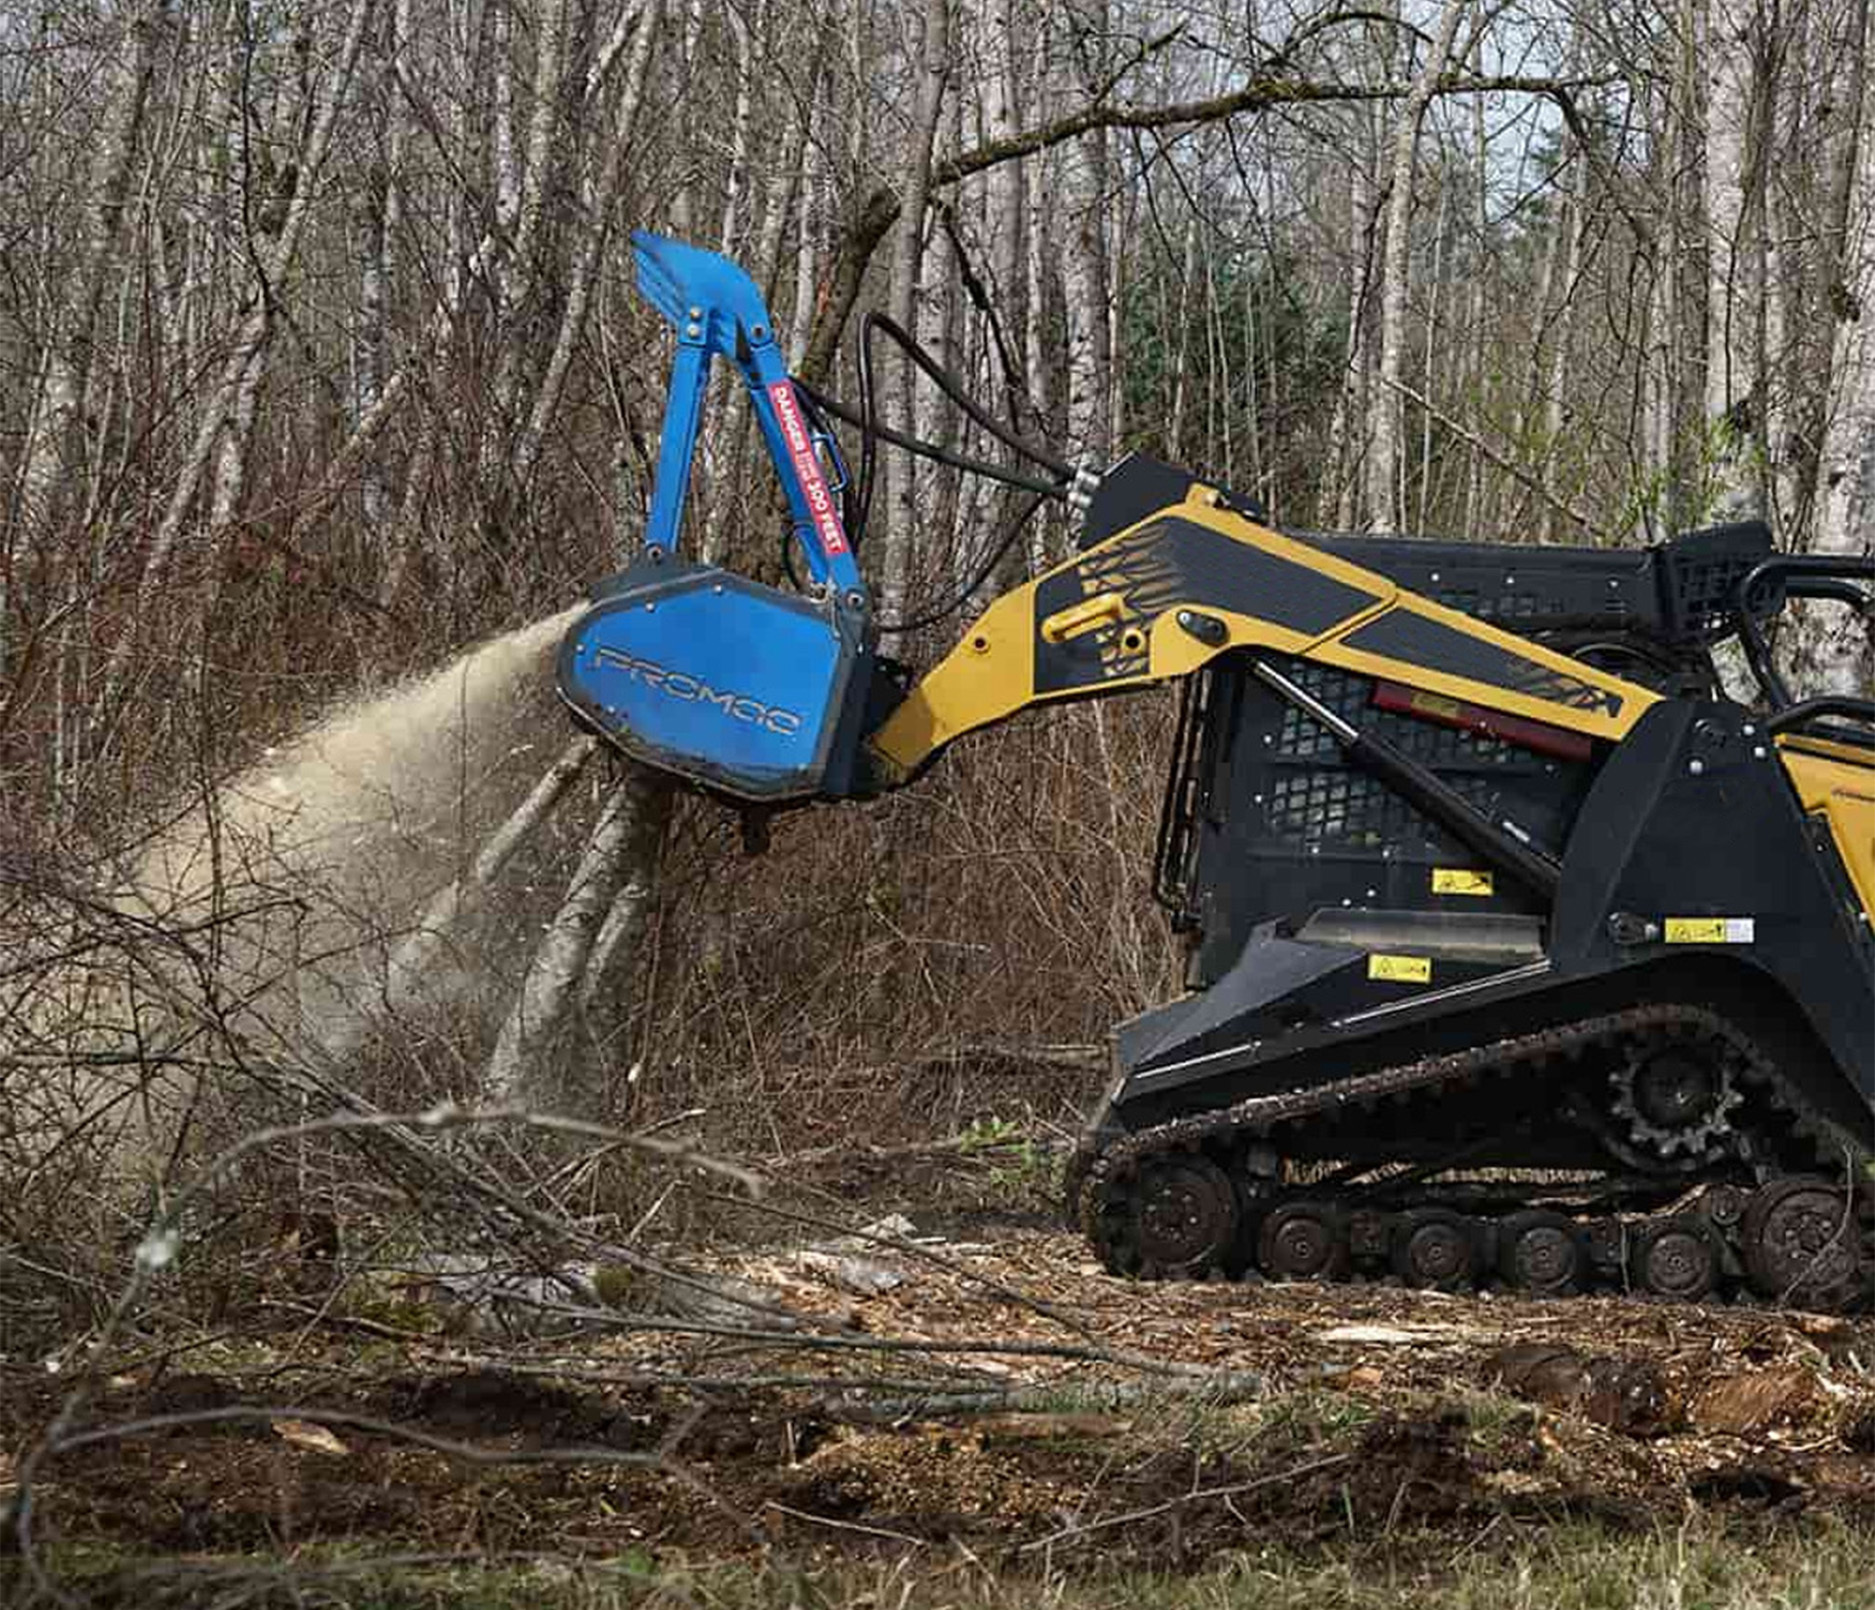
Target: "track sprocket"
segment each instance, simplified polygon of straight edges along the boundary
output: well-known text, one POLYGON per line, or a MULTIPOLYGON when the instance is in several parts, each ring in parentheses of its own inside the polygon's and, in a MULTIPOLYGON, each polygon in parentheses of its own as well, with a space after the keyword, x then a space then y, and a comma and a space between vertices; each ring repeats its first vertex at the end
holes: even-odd
POLYGON ((1621 1064, 1612 1072, 1612 1111, 1626 1123, 1631 1143, 1645 1156, 1680 1165, 1715 1162, 1725 1155, 1731 1136, 1730 1116, 1744 1099, 1734 1079, 1734 1053, 1715 1041, 1676 1037, 1665 1041, 1638 1041, 1629 1047, 1621 1064))

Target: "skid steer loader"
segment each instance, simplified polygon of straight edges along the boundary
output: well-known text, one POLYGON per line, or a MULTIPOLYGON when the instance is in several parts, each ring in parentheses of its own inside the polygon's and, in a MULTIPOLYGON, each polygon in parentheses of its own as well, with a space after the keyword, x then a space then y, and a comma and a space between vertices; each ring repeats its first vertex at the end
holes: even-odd
POLYGON ((1003 476, 1082 512, 1073 556, 994 600, 939 663, 917 677, 877 653, 879 629, 856 559, 877 442, 923 450, 791 378, 759 292, 739 269, 713 253, 638 235, 639 286, 675 329, 677 346, 643 555, 601 586, 561 650, 559 684, 575 716, 634 758, 753 814, 907 787, 956 739, 1027 709, 1178 681, 1182 699, 1156 859, 1156 893, 1189 943, 1189 993, 1114 1030, 1112 1082, 1068 1170, 1069 1210, 1111 1270, 1138 1277, 1384 1278, 1451 1289, 1497 1284, 1544 1296, 1600 1289, 1855 1309, 1875 1300, 1875 699, 1792 697, 1773 660, 1772 627, 1792 604, 1875 621, 1875 560, 1783 556, 1761 523, 1719 525, 1633 552, 1279 531, 1251 498, 1137 454, 1095 474, 1032 447, 982 411, 921 351, 912 355, 990 433, 1036 468, 1003 476), (682 556, 680 530, 707 376, 717 358, 739 371, 776 467, 805 574, 790 592, 682 556), (1735 639, 1758 685, 1750 705, 1721 691, 1712 651, 1735 639), (849 477, 833 415, 860 427, 862 474, 849 477))

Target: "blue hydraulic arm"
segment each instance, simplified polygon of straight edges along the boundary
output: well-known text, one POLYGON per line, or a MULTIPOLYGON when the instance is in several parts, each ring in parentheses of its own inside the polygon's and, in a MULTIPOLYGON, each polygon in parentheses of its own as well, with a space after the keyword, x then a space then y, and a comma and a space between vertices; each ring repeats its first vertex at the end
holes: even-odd
POLYGON ((639 289, 673 327, 677 338, 642 554, 627 570, 604 583, 561 645, 559 689, 578 717, 638 761, 713 792, 762 806, 870 792, 875 785, 859 741, 898 697, 896 682, 877 674, 869 599, 836 501, 847 475, 832 435, 816 430, 786 367, 759 290, 742 270, 716 254, 641 232, 633 236, 639 289), (684 556, 679 539, 713 360, 731 361, 741 377, 784 491, 793 533, 807 564, 803 591, 783 591, 684 556))
POLYGON ((739 370, 788 501, 791 519, 814 585, 835 587, 849 608, 864 609, 866 594, 820 454, 826 451, 843 479, 844 471, 834 439, 811 429, 774 335, 773 324, 757 287, 743 270, 717 254, 640 231, 633 236, 638 288, 676 330, 678 345, 664 416, 646 539, 647 546, 675 556, 713 356, 725 357, 739 370))

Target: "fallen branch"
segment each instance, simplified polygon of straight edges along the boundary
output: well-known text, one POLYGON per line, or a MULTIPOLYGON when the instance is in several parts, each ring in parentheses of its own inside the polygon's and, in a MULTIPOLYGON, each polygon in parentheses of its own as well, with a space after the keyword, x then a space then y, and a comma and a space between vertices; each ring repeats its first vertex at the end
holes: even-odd
POLYGON ((1044 1538, 1022 1545, 1018 1552, 1028 1552, 1154 1517, 1188 1505, 1215 1499, 1231 1499, 1275 1485, 1291 1483, 1309 1475, 1348 1464, 1356 1456, 1349 1452, 1334 1455, 1248 1482, 1195 1490, 1171 1500, 1083 1524, 1066 1527, 1044 1538))
POLYGON ((1021 1137, 1004 1140, 985 1140, 979 1136, 966 1134, 939 1139, 888 1146, 872 1145, 858 1142, 817 1148, 805 1152, 770 1154, 764 1165, 776 1173, 789 1173, 823 1163, 855 1160, 871 1162, 897 1162, 926 1157, 987 1156, 1030 1148, 1039 1154, 1049 1155, 1062 1149, 1059 1145, 1021 1137))
MULTIPOLYGON (((1099 1334, 1085 1322, 1049 1303, 948 1258, 930 1248, 900 1238, 849 1227, 817 1215, 782 1208, 771 1202, 762 1202, 760 1212, 813 1229, 826 1230, 857 1241, 868 1242, 916 1257, 958 1278, 1051 1321, 1094 1343, 1099 1334)), ((1189 1367, 1172 1367, 1144 1355, 1114 1353, 1110 1361, 1140 1368, 1176 1373, 1189 1367)), ((747 1200, 702 1191, 701 1198, 730 1206, 749 1207, 747 1200)))
POLYGON ((1216 1406, 1260 1399, 1266 1391, 1265 1377, 1254 1372, 1218 1371, 1210 1376, 1140 1382, 1092 1383, 1081 1385, 1046 1384, 983 1392, 938 1391, 931 1395, 857 1403, 832 1399, 821 1406, 830 1416, 854 1423, 894 1423, 922 1418, 1002 1415, 1048 1417, 1067 1414, 1108 1415, 1166 1402, 1199 1399, 1216 1406))
POLYGON ((927 1547, 926 1541, 901 1532, 814 1514, 789 1507, 770 1499, 763 1507, 784 1515, 816 1525, 909 1544, 915 1547, 927 1547))

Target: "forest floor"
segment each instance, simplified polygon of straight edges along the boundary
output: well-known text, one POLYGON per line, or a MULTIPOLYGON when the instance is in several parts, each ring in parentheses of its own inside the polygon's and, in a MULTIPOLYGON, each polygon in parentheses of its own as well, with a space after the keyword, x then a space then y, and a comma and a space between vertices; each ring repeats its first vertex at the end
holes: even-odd
POLYGON ((278 1306, 274 1328, 164 1339, 100 1372, 77 1424, 110 1432, 31 1463, 82 1361, 0 1361, 0 1504, 25 1476, 33 1493, 28 1559, 0 1559, 0 1602, 138 1603, 956 1605, 1875 1605, 1875 1321, 1603 1299, 1539 1302, 1380 1287, 1136 1285, 1103 1275, 1080 1242, 1030 1213, 917 1205, 900 1198, 915 1234, 803 1251, 818 1233, 693 1261, 733 1295, 727 1308, 641 1301, 689 1328, 501 1336, 427 1319, 422 1303, 278 1306), (751 1337, 751 1299, 794 1315, 772 1341, 751 1337))

